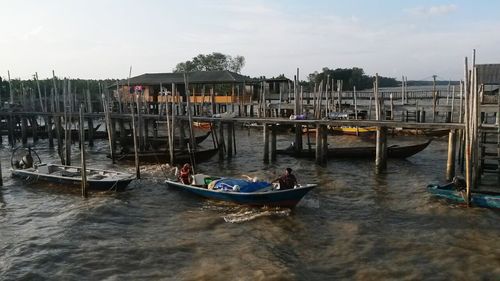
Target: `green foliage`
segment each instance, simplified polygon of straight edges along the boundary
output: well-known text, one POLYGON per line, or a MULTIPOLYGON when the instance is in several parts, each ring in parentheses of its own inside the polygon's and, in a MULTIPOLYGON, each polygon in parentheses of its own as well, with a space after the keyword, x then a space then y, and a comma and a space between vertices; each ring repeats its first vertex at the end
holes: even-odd
MULTIPOLYGON (((321 83, 323 80, 326 84, 327 79, 330 79, 330 84, 332 79, 334 79, 336 84, 337 80, 343 80, 343 90, 352 90, 355 85, 357 90, 360 90, 372 88, 374 79, 374 76, 369 76, 365 74, 363 69, 358 67, 348 68, 343 68, 331 69, 324 67, 321 72, 316 72, 309 74, 308 78, 309 80, 311 89, 313 89, 315 83, 321 83)), ((399 83, 395 78, 391 78, 379 76, 379 87, 394 87, 399 85, 399 83)))
POLYGON ((206 55, 200 54, 192 59, 185 62, 178 63, 173 71, 178 73, 182 72, 203 71, 208 71, 227 70, 239 73, 245 64, 245 58, 239 55, 233 58, 232 56, 216 52, 206 55))

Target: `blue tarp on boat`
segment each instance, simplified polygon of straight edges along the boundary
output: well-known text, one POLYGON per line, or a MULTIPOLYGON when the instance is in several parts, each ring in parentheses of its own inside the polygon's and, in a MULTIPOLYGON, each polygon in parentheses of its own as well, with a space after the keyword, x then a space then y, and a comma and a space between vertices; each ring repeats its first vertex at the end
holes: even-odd
POLYGON ((270 186, 272 184, 271 183, 263 181, 259 181, 255 182, 242 179, 223 178, 217 181, 214 186, 214 189, 235 191, 238 190, 241 192, 254 192, 270 186), (234 187, 237 186, 236 188, 234 187))

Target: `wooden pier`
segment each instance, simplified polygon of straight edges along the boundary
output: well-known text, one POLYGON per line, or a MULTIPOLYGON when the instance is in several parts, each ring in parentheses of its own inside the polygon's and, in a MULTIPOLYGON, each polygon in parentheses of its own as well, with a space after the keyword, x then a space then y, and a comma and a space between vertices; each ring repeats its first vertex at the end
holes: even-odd
MULTIPOLYGON (((446 179, 450 181, 458 170, 466 175, 468 190, 477 189, 487 174, 496 174, 500 180, 500 136, 499 129, 500 103, 499 95, 486 95, 484 85, 493 82, 481 80, 482 67, 475 65, 458 90, 449 91, 446 95, 435 91, 413 92, 404 89, 400 92, 383 92, 378 89, 378 82, 375 78, 373 91, 343 92, 341 82, 337 82, 337 90, 331 85, 320 86, 316 92, 304 93, 300 88, 296 79, 286 101, 281 99, 276 101, 266 98, 266 87, 258 88, 259 100, 232 99, 232 103, 216 103, 213 86, 206 97, 204 86, 201 93, 196 93, 196 85, 190 90, 191 81, 186 77, 180 83, 159 83, 161 100, 149 101, 139 92, 129 92, 126 99, 117 84, 109 87, 101 86, 98 93, 92 93, 87 89, 74 90, 69 80, 58 80, 54 77, 50 96, 44 98, 39 89, 18 91, 19 96, 11 96, 12 102, 0 114, 2 135, 7 135, 9 143, 13 148, 20 138, 22 145, 28 145, 28 137, 35 143, 41 138, 49 138, 49 146, 54 146, 54 134, 62 164, 69 164, 71 160, 71 146, 74 139, 92 146, 96 137, 108 139, 111 162, 117 159, 117 142, 123 147, 129 138, 133 139, 137 177, 140 177, 139 160, 141 153, 150 149, 151 141, 159 138, 160 127, 166 124, 165 153, 172 165, 180 150, 192 157, 197 151, 192 128, 195 123, 209 123, 215 148, 219 148, 219 159, 237 157, 237 141, 234 134, 236 125, 257 124, 263 127, 263 162, 277 161, 276 133, 280 126, 289 126, 296 129, 293 138, 295 154, 300 155, 304 149, 302 129, 315 130, 313 149, 308 135, 307 150, 314 150, 316 163, 322 165, 326 164, 328 157, 328 128, 343 127, 377 127, 375 167, 378 174, 387 168, 387 139, 388 129, 402 128, 409 129, 449 129, 446 179), (73 120, 80 120, 80 130, 85 136, 73 137, 73 120), (94 130, 94 124, 106 124, 106 133, 94 130), (83 130, 83 120, 87 120, 87 129, 83 130), (338 113, 343 117, 332 117, 338 113), (183 141, 189 137, 188 145, 183 141)), ((232 97, 243 96, 248 81, 243 81, 238 85, 231 84, 232 97)), ((126 90, 130 91, 134 85, 129 79, 126 90)))

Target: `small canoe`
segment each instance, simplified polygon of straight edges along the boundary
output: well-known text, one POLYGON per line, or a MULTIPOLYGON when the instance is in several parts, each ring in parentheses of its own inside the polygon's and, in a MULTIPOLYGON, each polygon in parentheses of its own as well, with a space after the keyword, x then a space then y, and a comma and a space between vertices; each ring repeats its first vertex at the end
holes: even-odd
POLYGON ((331 129, 331 130, 333 134, 353 135, 370 134, 372 134, 376 133, 377 129, 376 127, 335 127, 331 129))
MULTIPOLYGON (((374 158, 376 154, 376 146, 371 146, 369 147, 336 147, 328 149, 328 157, 335 158, 374 158)), ((419 144, 411 145, 392 145, 387 148, 387 154, 389 158, 406 158, 411 156, 425 149, 429 145, 432 140, 428 140, 427 142, 419 144)), ((300 158, 315 158, 315 150, 313 149, 310 151, 306 149, 299 154, 297 154, 292 146, 288 148, 283 150, 277 150, 276 153, 278 154, 294 156, 300 158)))
MULTIPOLYGON (((81 167, 75 166, 71 166, 41 163, 29 168, 24 169, 12 167, 11 172, 12 176, 28 180, 34 180, 66 185, 67 186, 76 187, 80 187, 82 182, 81 171, 81 167)), ((87 180, 88 188, 92 190, 124 190, 129 183, 134 179, 133 175, 127 173, 98 169, 87 168, 87 180)))
MULTIPOLYGON (((174 180, 166 180, 165 183, 169 186, 177 188, 206 198, 231 202, 244 205, 257 206, 263 206, 286 207, 292 208, 296 206, 301 199, 312 189, 318 185, 315 184, 308 184, 299 186, 292 189, 280 190, 273 189, 272 184, 268 183, 270 188, 264 188, 251 192, 236 191, 232 189, 208 189, 206 183, 206 179, 212 180, 217 178, 201 175, 203 179, 200 185, 187 185, 174 180)), ((195 175, 195 178, 200 178, 200 175, 195 175)))
MULTIPOLYGON (((445 185, 431 184, 427 186, 427 190, 433 195, 437 197, 442 198, 458 203, 466 204, 465 197, 465 193, 462 191, 458 191, 454 183, 449 183, 445 185)), ((479 207, 492 208, 500 208, 500 193, 476 192, 471 192, 471 204, 479 207)))

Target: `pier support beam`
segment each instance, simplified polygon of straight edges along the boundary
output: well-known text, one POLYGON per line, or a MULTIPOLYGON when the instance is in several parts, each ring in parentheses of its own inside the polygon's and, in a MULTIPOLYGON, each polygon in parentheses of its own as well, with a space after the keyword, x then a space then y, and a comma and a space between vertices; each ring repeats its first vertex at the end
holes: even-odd
POLYGON ((273 124, 271 128, 271 161, 276 161, 277 157, 276 151, 277 145, 277 131, 276 124, 273 124))
POLYGON ((379 173, 383 171, 387 168, 387 128, 385 127, 378 127, 377 129, 376 140, 376 157, 375 161, 376 167, 376 173, 379 173))
POLYGON ((449 133, 448 150, 447 166, 446 175, 446 180, 448 181, 452 181, 455 175, 455 171, 456 147, 456 130, 451 129, 449 133))
POLYGON ((294 147, 296 155, 302 154, 301 153, 303 148, 302 141, 302 125, 300 124, 296 124, 295 127, 295 138, 294 147))
POLYGON ((25 145, 27 144, 27 119, 25 117, 21 117, 21 128, 22 144, 25 145))
MULTIPOLYGON (((2 171, 1 160, 0 162, 0 187, 3 186, 3 180, 2 171)), ((0 137, 0 142, 1 140, 1 135, 0 137)))
POLYGON ((228 123, 227 124, 227 154, 228 158, 232 158, 233 154, 233 137, 234 123, 232 122, 228 123))
MULTIPOLYGON (((218 139, 219 155, 219 159, 221 162, 224 158, 225 149, 224 138, 224 132, 223 134, 224 128, 224 123, 220 122, 219 125, 219 135, 218 139)), ((181 130, 182 132, 182 127, 181 130)))
POLYGON ((315 149, 315 159, 317 164, 321 164, 322 158, 322 148, 323 150, 322 139, 321 135, 322 126, 318 124, 316 124, 316 129, 315 140, 316 144, 315 149))
POLYGON ((322 148, 322 155, 321 164, 325 165, 327 163, 328 155, 328 139, 327 141, 328 131, 326 125, 321 125, 321 134, 322 142, 321 140, 322 148))
POLYGON ((263 125, 263 132, 264 150, 264 154, 263 159, 264 163, 269 163, 269 133, 268 126, 265 122, 263 125))

